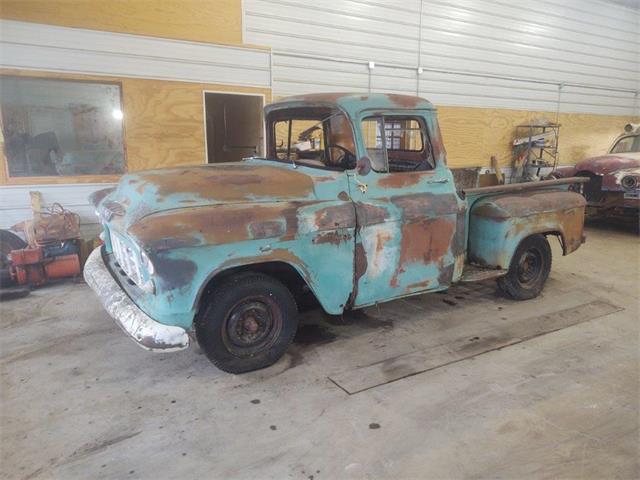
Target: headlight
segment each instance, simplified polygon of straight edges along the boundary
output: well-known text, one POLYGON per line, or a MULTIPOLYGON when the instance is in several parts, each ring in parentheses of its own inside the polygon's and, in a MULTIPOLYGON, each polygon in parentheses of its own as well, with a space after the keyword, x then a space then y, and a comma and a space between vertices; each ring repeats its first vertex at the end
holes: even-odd
POLYGON ((631 175, 626 175, 628 176, 624 176, 621 180, 621 184, 623 188, 627 190, 631 190, 635 188, 637 184, 637 178, 631 175))
POLYGON ((153 264, 150 260, 148 256, 145 251, 141 249, 140 252, 141 262, 142 266, 146 269, 149 274, 149 275, 153 275, 155 273, 155 269, 153 264))

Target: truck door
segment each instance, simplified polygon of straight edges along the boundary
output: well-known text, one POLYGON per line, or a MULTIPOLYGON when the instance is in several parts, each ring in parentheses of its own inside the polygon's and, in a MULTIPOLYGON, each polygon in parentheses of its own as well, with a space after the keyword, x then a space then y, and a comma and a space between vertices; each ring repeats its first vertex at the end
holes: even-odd
POLYGON ((350 172, 350 192, 356 207, 355 291, 352 295, 352 306, 363 306, 419 292, 446 288, 451 282, 457 265, 462 268, 464 245, 464 212, 460 212, 461 201, 456 194, 452 175, 444 160, 444 152, 435 157, 430 135, 437 135, 437 141, 441 142, 437 129, 429 128, 428 122, 434 121, 424 115, 401 113, 362 115, 360 123, 361 144, 371 162, 371 170, 367 173, 354 171, 350 172))

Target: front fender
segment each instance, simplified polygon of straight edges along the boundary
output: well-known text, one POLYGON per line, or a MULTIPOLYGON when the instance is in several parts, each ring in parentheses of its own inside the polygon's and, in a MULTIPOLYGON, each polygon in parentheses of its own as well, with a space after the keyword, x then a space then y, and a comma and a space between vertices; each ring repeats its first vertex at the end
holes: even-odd
POLYGON ((470 211, 468 254, 470 261, 488 267, 508 269, 513 255, 518 246, 523 239, 534 234, 555 234, 561 237, 564 255, 574 252, 584 241, 583 228, 586 202, 583 196, 573 192, 553 190, 553 191, 512 194, 486 197, 476 202, 470 211))
POLYGON ((159 296, 166 295, 166 308, 188 313, 186 317, 193 317, 203 293, 212 278, 230 268, 270 262, 283 262, 294 268, 305 281, 325 310, 331 314, 341 314, 353 289, 355 210, 352 202, 338 199, 329 201, 260 203, 254 204, 226 204, 175 209, 148 215, 129 227, 127 233, 145 250, 155 267, 159 296))
POLYGON ((194 249, 194 253, 203 259, 201 265, 206 265, 206 250, 215 251, 215 258, 224 259, 221 263, 212 262, 210 254, 208 265, 216 265, 194 280, 197 290, 192 297, 192 310, 196 312, 203 295, 212 280, 230 270, 238 267, 249 268, 253 265, 259 265, 269 263, 283 263, 294 269, 311 290, 325 311, 330 314, 340 314, 344 309, 353 288, 353 232, 345 227, 331 234, 331 242, 327 242, 327 232, 315 232, 287 241, 256 240, 202 249, 194 249))
POLYGON ((262 265, 275 263, 284 264, 293 269, 303 280, 309 287, 316 297, 321 298, 318 291, 320 287, 314 279, 313 275, 306 267, 304 261, 289 250, 284 248, 263 248, 259 254, 243 257, 235 257, 218 266, 209 273, 201 284, 197 293, 194 298, 192 307, 194 311, 198 309, 203 296, 213 280, 222 276, 229 272, 238 268, 248 269, 262 265))

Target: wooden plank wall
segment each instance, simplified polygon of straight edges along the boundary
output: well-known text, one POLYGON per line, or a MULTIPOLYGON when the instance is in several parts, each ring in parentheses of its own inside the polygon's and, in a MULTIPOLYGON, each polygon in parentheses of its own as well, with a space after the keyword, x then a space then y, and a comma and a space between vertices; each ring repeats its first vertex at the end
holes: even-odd
POLYGON ((5 19, 89 29, 213 43, 242 44, 242 6, 240 0, 105 0, 2 0, 0 7, 0 16, 5 19))
MULTIPOLYGON (((490 166, 490 156, 496 155, 501 166, 510 166, 512 157, 512 144, 515 134, 515 127, 519 124, 524 124, 536 119, 546 119, 555 122, 556 116, 555 112, 440 106, 437 111, 450 167, 490 166)), ((573 164, 587 157, 604 154, 617 136, 621 133, 625 124, 631 122, 636 123, 640 122, 640 117, 573 113, 561 113, 558 120, 561 125, 559 141, 559 164, 573 164)))

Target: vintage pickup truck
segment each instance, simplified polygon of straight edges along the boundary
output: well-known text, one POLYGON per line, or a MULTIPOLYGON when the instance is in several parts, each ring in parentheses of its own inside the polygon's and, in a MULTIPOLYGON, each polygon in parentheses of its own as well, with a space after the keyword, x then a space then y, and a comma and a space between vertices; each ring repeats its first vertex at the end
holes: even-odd
POLYGON ((97 192, 91 196, 104 228, 104 246, 92 252, 83 272, 86 280, 100 298, 106 310, 128 334, 146 349, 167 351, 187 348, 192 332, 209 359, 222 370, 236 374, 272 365, 283 355, 297 331, 297 298, 311 294, 329 315, 406 296, 444 290, 454 283, 494 278, 507 296, 521 300, 533 298, 541 292, 551 268, 551 252, 547 236, 558 236, 565 254, 573 253, 583 242, 584 197, 568 190, 569 185, 584 180, 572 178, 522 184, 457 190, 448 166, 434 106, 420 97, 377 94, 317 94, 286 98, 265 108, 266 158, 250 158, 240 162, 146 171, 124 175, 116 188, 97 192))

